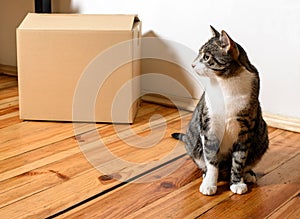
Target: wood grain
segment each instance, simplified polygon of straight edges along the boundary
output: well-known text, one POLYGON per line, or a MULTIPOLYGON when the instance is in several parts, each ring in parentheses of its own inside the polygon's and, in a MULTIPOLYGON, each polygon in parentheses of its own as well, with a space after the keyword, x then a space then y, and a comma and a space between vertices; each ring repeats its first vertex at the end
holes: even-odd
POLYGON ((137 183, 133 182, 127 186, 122 187, 97 199, 92 202, 82 206, 59 217, 62 218, 78 218, 82 217, 91 218, 123 218, 131 213, 168 194, 188 184, 194 180, 199 178, 201 173, 197 169, 192 161, 186 157, 176 161, 163 168, 171 168, 174 164, 178 169, 169 176, 165 176, 165 172, 163 170, 163 174, 159 173, 160 170, 152 172, 145 181, 150 181, 149 177, 155 180, 151 183, 137 183), (183 159, 185 162, 182 164, 183 159), (118 205, 114 204, 118 203, 118 205))
MULTIPOLYGON (((72 137, 56 142, 47 144, 43 147, 38 147, 32 150, 24 152, 3 160, 1 166, 5 167, 2 172, 1 176, 4 181, 1 186, 2 193, 0 199, 2 199, 0 213, 3 211, 12 218, 24 215, 28 216, 53 214, 61 210, 98 193, 106 190, 120 183, 116 180, 106 184, 99 180, 103 174, 90 165, 79 149, 77 141, 72 137), (39 203, 47 206, 56 211, 44 211, 35 205, 30 205, 30 203, 39 203), (79 187, 83 184, 86 184, 86 180, 89 180, 88 187, 79 187), (43 182, 39 181, 47 176, 47 181, 43 182), (15 206, 19 206, 20 211, 15 211, 15 206), (57 203, 57 194, 61 195, 57 203), (78 193, 74 196, 74 189, 78 193), (41 196, 48 199, 40 199, 41 196), (60 192, 55 192, 58 188, 60 192), (79 198, 77 194, 82 194, 79 198)), ((136 150, 143 152, 144 162, 146 158, 160 160, 150 152, 145 153, 145 151, 134 147, 132 151, 127 145, 122 144, 123 140, 117 137, 114 137, 115 129, 112 125, 102 125, 98 130, 102 135, 102 140, 108 144, 111 151, 120 153, 117 157, 127 153, 131 151, 127 157, 132 160, 137 156, 134 152, 136 150)), ((92 132, 87 131, 76 137, 87 149, 86 153, 91 150, 94 154, 93 143, 99 137, 92 132)), ((121 132, 127 133, 127 128, 133 128, 135 133, 140 134, 150 132, 148 122, 143 119, 139 121, 139 115, 136 124, 129 127, 123 125, 121 132)), ((120 176, 124 174, 132 177, 157 165, 153 165, 140 167, 135 171, 129 166, 125 168, 120 176)), ((181 123, 181 119, 178 119, 178 114, 176 110, 169 111, 161 110, 165 119, 170 120, 176 118, 176 121, 170 122, 170 126, 175 125, 172 123, 181 123)), ((114 160, 110 160, 100 153, 97 158, 100 163, 112 167, 115 165, 114 160)), ((160 118, 152 120, 152 132, 161 132, 161 127, 159 124, 164 120, 160 118)), ((154 106, 152 110, 147 110, 148 113, 141 113, 141 117, 151 117, 151 114, 159 112, 161 107, 154 106)), ((165 134, 170 135, 170 130, 165 134)), ((163 141, 160 145, 166 145, 163 141)), ((165 141, 168 141, 168 137, 165 141)))
MULTIPOLYGON (((201 183, 201 178, 196 178, 187 184, 163 196, 149 195, 148 190, 152 191, 158 188, 156 182, 139 185, 145 189, 136 190, 138 185, 129 184, 117 190, 113 191, 110 195, 88 203, 84 206, 75 209, 60 217, 64 218, 93 217, 104 217, 112 213, 114 218, 180 218, 194 218, 202 215, 206 215, 206 212, 214 211, 215 207, 220 205, 235 196, 230 192, 228 183, 220 182, 217 195, 210 197, 201 195, 198 190, 201 183), (118 201, 116 197, 122 197, 127 201, 122 201, 123 208, 114 208, 113 210, 110 208, 106 211, 105 203, 109 203, 112 205, 118 201), (133 207, 131 203, 137 203, 137 208, 133 207), (137 191, 139 195, 138 198, 133 196, 137 191), (125 205, 128 201, 129 206, 125 205), (139 206, 140 202, 143 207, 139 206)), ((300 136, 290 132, 286 132, 282 130, 276 130, 270 129, 270 136, 271 144, 269 154, 265 157, 264 161, 258 165, 257 170, 260 178, 258 186, 252 186, 250 191, 247 195, 240 196, 243 204, 247 208, 248 206, 244 204, 250 194, 254 193, 254 200, 259 204, 261 200, 255 200, 256 193, 260 193, 262 188, 267 190, 267 192, 263 191, 267 194, 269 187, 264 185, 273 181, 274 175, 281 174, 287 169, 298 164, 289 163, 290 160, 297 161, 300 150, 299 139, 300 136), (285 142, 283 140, 289 138, 289 144, 294 145, 285 149, 285 153, 279 153, 275 150, 273 154, 273 150, 284 146, 285 142), (278 153, 278 157, 273 155, 278 153), (283 166, 284 163, 289 166, 283 166)), ((298 187, 292 187, 286 196, 282 196, 279 200, 277 204, 283 203, 287 197, 294 194, 298 187)), ((294 179, 292 175, 284 175, 284 178, 297 183, 299 178, 298 174, 294 179)), ((221 215, 212 215, 212 218, 223 218, 223 208, 216 211, 221 215)), ((270 193, 275 193, 277 187, 270 186, 270 193)), ((236 202, 240 202, 240 198, 228 204, 234 206, 236 202)), ((274 204, 270 206, 270 210, 275 210, 278 206, 274 204)), ((185 174, 193 172, 186 167, 185 174)), ((293 173, 298 172, 298 168, 293 168, 293 173)), ((262 215, 266 215, 269 212, 261 212, 262 215)), ((170 183, 170 179, 165 179, 166 182, 170 183)), ((228 206, 223 207, 228 209, 228 206)), ((257 211, 257 208, 252 210, 257 211)))
POLYGON ((260 179, 257 187, 252 187, 250 192, 242 196, 234 195, 224 201, 220 204, 215 207, 205 214, 200 216, 204 218, 206 217, 217 218, 222 217, 229 218, 227 217, 236 218, 247 218, 251 217, 256 218, 261 217, 265 217, 275 210, 290 197, 300 192, 300 175, 292 173, 290 170, 293 169, 296 173, 300 173, 300 154, 279 167, 275 170, 260 179), (245 205, 245 202, 251 203, 251 205, 245 205), (234 210, 234 216, 232 213, 234 210))
POLYGON ((255 170, 259 178, 257 185, 250 186, 250 191, 242 196, 234 195, 230 192, 228 183, 220 181, 217 195, 210 197, 201 195, 198 190, 202 180, 201 173, 187 156, 183 144, 170 137, 171 132, 185 131, 192 113, 155 104, 143 102, 133 125, 75 123, 31 121, 21 121, 19 115, 17 78, 0 74, 0 218, 44 218, 54 216, 61 218, 195 218, 200 217, 207 218, 263 218, 299 218, 299 186, 300 134, 275 128, 269 127, 270 148, 255 170))
POLYGON ((277 209, 275 210, 277 211, 270 213, 272 214, 266 217, 272 219, 278 218, 295 219, 296 219, 300 217, 300 207, 299 209, 300 203, 300 194, 298 191, 293 197, 277 209))

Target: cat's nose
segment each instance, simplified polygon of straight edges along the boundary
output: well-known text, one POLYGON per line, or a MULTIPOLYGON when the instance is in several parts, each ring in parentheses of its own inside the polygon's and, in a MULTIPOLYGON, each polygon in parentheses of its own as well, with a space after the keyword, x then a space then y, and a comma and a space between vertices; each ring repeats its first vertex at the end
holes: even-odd
POLYGON ((195 68, 196 64, 193 63, 191 64, 193 68, 195 68))

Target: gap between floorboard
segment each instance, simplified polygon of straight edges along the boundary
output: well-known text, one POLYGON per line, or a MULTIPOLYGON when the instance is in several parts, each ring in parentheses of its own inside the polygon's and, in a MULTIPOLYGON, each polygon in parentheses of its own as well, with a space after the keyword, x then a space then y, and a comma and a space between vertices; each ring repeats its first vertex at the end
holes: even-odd
POLYGON ((46 218, 47 219, 49 219, 57 217, 66 213, 69 211, 70 211, 95 199, 114 190, 122 187, 129 183, 134 181, 147 175, 161 168, 186 156, 188 155, 185 153, 183 154, 178 156, 166 162, 148 170, 129 179, 125 182, 122 182, 108 189, 103 191, 84 200, 59 212, 56 213, 46 218))

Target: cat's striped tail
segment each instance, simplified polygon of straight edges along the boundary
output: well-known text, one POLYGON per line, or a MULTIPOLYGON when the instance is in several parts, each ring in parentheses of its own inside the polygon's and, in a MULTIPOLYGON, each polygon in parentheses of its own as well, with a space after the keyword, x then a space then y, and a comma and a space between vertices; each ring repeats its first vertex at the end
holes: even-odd
POLYGON ((182 141, 183 141, 183 136, 184 138, 185 134, 179 133, 172 133, 171 136, 176 139, 182 141))

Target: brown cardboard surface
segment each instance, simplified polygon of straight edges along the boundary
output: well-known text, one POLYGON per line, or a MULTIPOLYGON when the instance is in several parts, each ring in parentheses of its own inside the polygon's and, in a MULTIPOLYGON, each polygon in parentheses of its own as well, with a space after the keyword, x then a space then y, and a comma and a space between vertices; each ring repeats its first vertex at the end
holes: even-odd
POLYGON ((122 97, 116 104, 113 99, 119 93, 122 86, 140 74, 138 57, 140 53, 140 44, 131 40, 140 38, 141 24, 136 15, 85 15, 59 14, 55 15, 28 14, 17 30, 17 41, 20 103, 20 119, 36 120, 75 121, 132 123, 137 110, 134 97, 139 95, 139 86, 137 82, 121 91, 122 97), (86 99, 94 97, 95 101, 93 115, 86 115, 91 112, 88 106, 82 106, 78 115, 74 119, 74 98, 82 77, 100 59, 102 54, 106 55, 113 51, 104 63, 96 65, 95 75, 88 80, 86 85, 86 95, 84 88, 81 94, 86 99), (115 63, 119 63, 119 67, 108 73, 109 77, 98 87, 94 84, 100 76, 115 63), (112 119, 112 104, 116 105, 116 110, 112 119), (98 88, 91 95, 90 87, 98 88), (123 46, 122 51, 118 52, 118 44, 123 46), (125 106, 131 110, 124 110, 125 106))

